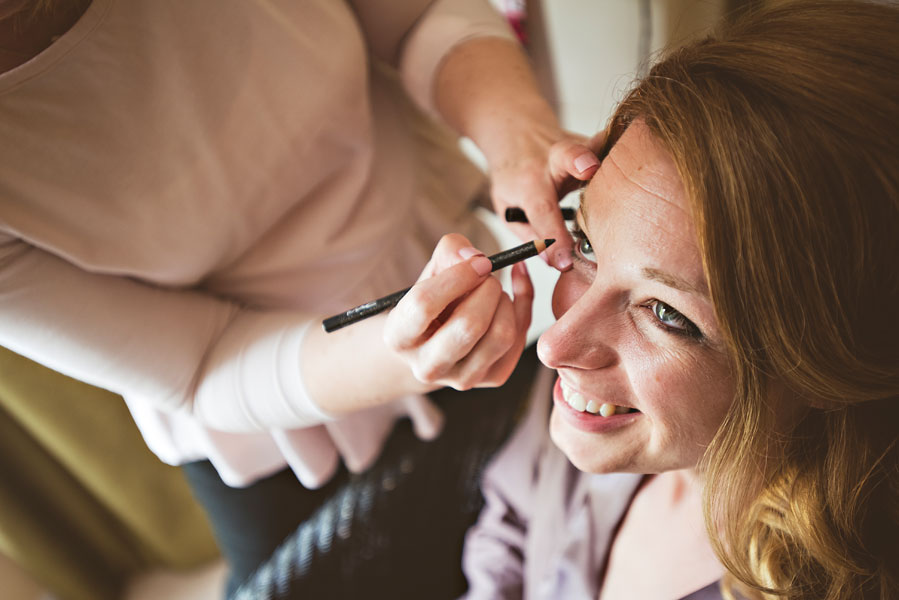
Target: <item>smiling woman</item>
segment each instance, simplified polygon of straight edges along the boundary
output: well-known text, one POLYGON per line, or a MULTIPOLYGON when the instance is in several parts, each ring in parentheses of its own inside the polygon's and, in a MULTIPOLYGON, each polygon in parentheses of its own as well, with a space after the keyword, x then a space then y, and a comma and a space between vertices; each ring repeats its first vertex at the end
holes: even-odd
POLYGON ((653 138, 644 122, 638 120, 627 129, 586 189, 578 215, 573 269, 560 275, 553 298, 553 309, 559 320, 541 336, 537 349, 542 362, 560 373, 551 425, 552 438, 578 468, 595 473, 621 472, 654 473, 695 466, 728 409, 733 392, 730 369, 706 287, 689 204, 674 163, 653 138))
POLYGON ((899 300, 899 140, 891 133, 899 119, 899 6, 879 2, 788 2, 751 14, 704 40, 668 54, 627 96, 610 120, 600 169, 584 190, 574 233, 573 268, 560 276, 552 299, 557 321, 538 341, 539 358, 558 373, 551 391, 535 392, 527 419, 488 470, 482 485, 488 504, 467 539, 465 566, 472 598, 785 598, 797 600, 887 599, 899 588, 899 321, 890 316, 899 300))

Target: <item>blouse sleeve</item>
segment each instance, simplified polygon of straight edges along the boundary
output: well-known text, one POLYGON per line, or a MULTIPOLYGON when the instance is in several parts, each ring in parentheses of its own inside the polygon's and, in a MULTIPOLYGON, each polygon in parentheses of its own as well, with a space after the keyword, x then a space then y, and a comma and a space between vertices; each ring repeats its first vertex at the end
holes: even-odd
POLYGON ((311 316, 288 312, 257 312, 200 291, 160 288, 123 277, 88 273, 52 254, 0 232, 0 345, 77 379, 125 395, 152 400, 157 408, 168 411, 190 410, 207 426, 226 431, 246 431, 270 428, 302 427, 331 420, 305 393, 299 370, 299 347, 311 316), (245 383, 252 380, 252 390, 245 383))
POLYGON ((421 108, 436 116, 433 94, 434 81, 443 61, 456 46, 471 39, 483 37, 500 37, 517 43, 514 33, 503 17, 485 0, 358 0, 352 3, 371 51, 375 56, 399 69, 406 90, 421 108))
POLYGON ((525 552, 529 526, 534 516, 534 500, 539 474, 538 469, 539 459, 548 442, 547 428, 549 409, 547 394, 551 380, 551 371, 543 369, 535 384, 527 415, 513 435, 494 458, 486 470, 482 483, 485 505, 476 523, 467 533, 463 553, 463 567, 469 587, 465 600, 518 599, 523 597, 526 557, 525 552))

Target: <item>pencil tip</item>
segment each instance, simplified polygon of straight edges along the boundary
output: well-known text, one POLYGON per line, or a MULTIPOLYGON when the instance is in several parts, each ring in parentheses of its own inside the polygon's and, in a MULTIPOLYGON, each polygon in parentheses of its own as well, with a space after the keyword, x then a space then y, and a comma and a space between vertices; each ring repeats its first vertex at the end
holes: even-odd
POLYGON ((538 254, 539 254, 546 250, 546 248, 554 243, 556 239, 548 238, 541 240, 534 240, 533 244, 538 254))

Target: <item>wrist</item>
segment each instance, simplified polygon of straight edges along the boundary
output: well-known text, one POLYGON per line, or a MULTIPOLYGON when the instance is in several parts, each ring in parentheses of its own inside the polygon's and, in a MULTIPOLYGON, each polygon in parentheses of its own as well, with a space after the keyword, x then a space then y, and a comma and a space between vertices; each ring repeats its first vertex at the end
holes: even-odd
POLYGON ((314 327, 309 330, 300 349, 300 369, 309 395, 318 407, 336 416, 340 416, 387 403, 403 396, 429 392, 440 387, 420 382, 406 363, 383 343, 383 326, 387 315, 379 315, 348 327, 327 334, 321 327, 314 327))
POLYGON ((480 38, 461 44, 449 54, 436 78, 435 89, 436 106, 441 115, 458 133, 471 139, 484 154, 490 164, 501 164, 516 152, 540 153, 562 137, 563 131, 549 103, 540 93, 529 61, 519 45, 506 39, 480 38))

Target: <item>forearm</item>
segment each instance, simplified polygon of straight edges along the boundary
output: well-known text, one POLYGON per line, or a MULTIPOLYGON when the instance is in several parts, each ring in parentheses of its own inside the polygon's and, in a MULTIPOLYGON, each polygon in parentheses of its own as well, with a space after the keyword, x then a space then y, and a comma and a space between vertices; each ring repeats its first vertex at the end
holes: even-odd
POLYGON ((509 40, 497 38, 478 38, 459 45, 446 58, 436 77, 434 94, 437 108, 445 120, 461 134, 472 139, 484 153, 491 168, 501 168, 506 160, 521 160, 522 153, 538 148, 546 148, 562 137, 563 133, 552 109, 540 93, 528 60, 520 46, 509 40))
POLYGON ((300 362, 305 385, 310 396, 321 410, 336 416, 379 405, 409 394, 429 392, 439 386, 425 384, 415 379, 409 366, 384 346, 382 333, 386 315, 380 315, 330 333, 325 333, 322 328, 313 326, 307 333, 302 348, 300 362))

